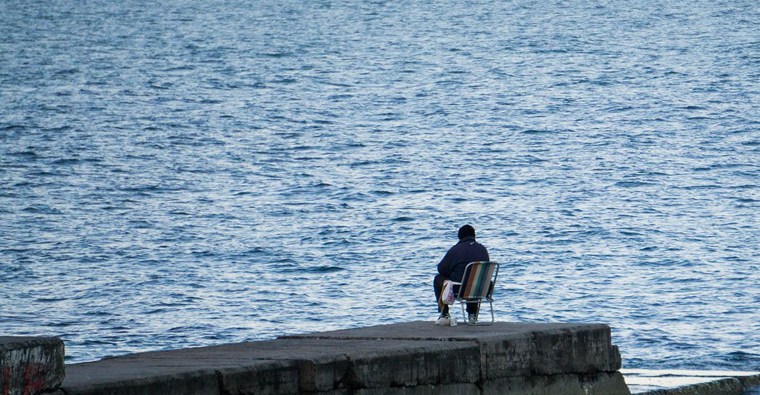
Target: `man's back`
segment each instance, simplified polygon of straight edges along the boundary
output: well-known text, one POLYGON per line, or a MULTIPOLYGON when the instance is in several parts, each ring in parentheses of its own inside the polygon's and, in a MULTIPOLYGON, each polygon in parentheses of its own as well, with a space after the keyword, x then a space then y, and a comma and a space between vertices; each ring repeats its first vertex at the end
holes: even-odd
POLYGON ((450 248, 442 260, 438 265, 438 272, 447 278, 457 282, 461 282, 467 264, 476 261, 489 261, 489 255, 486 247, 476 241, 474 236, 467 236, 459 241, 457 244, 450 248))

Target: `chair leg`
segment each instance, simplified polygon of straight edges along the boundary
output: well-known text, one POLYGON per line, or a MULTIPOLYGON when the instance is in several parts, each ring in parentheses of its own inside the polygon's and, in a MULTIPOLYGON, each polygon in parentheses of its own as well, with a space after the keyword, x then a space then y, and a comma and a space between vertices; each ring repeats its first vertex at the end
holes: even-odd
MULTIPOLYGON (((462 308, 463 320, 468 326, 470 325, 467 312, 465 308, 469 301, 463 300, 459 300, 461 308, 462 308)), ((489 303, 491 318, 491 322, 487 323, 479 322, 472 325, 479 325, 486 326, 495 323, 495 316, 493 307, 493 303, 492 299, 489 303)), ((482 301, 478 301, 474 303, 482 304, 482 301)))
POLYGON ((477 321, 479 322, 475 325, 483 326, 485 326, 492 325, 495 321, 495 317, 493 307, 493 303, 494 302, 490 301, 489 302, 491 317, 491 322, 487 322, 485 323, 481 321, 477 321))

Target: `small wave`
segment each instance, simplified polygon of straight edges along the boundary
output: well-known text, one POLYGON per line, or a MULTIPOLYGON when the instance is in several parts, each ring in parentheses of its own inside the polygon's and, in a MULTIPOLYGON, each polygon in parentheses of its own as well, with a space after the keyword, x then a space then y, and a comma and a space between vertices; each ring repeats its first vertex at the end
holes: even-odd
POLYGON ((157 184, 153 184, 155 185, 133 186, 120 188, 121 191, 128 192, 148 192, 157 191, 161 189, 161 186, 157 184))
POLYGON ((619 187, 628 188, 634 188, 650 186, 655 185, 655 184, 649 182, 637 181, 620 181, 615 183, 615 186, 619 187))
POLYGON ((348 94, 338 94, 334 95, 331 95, 327 97, 328 100, 333 101, 346 100, 355 98, 354 97, 354 95, 348 94))
POLYGON ((729 360, 735 362, 745 362, 747 361, 760 362, 760 354, 752 353, 741 351, 736 351, 728 353, 729 360))
POLYGON ((30 158, 37 158, 38 156, 35 152, 28 150, 26 151, 11 152, 6 155, 12 156, 30 158))
POLYGON ((723 186, 714 184, 710 184, 706 185, 695 185, 679 187, 678 188, 686 190, 699 190, 718 189, 723 188, 723 186))
POLYGON ((52 162, 53 165, 72 165, 80 163, 80 160, 75 158, 68 158, 64 159, 59 159, 52 162))
POLYGON ((270 81, 271 83, 278 84, 283 84, 287 85, 296 83, 297 81, 297 79, 293 78, 283 78, 279 79, 270 81))
POLYGON ((47 132, 62 132, 67 131, 72 129, 72 127, 68 125, 64 125, 64 126, 55 127, 45 128, 44 131, 47 132))
POLYGON ((154 226, 150 221, 144 220, 130 220, 129 223, 134 226, 135 229, 150 229, 154 228, 154 226))
POLYGON ((91 311, 83 313, 84 315, 89 316, 94 316, 99 317, 110 316, 114 315, 113 313, 105 311, 101 311, 97 310, 99 311, 91 311))
POLYGON ((33 205, 22 209, 23 212, 39 214, 44 214, 57 215, 62 214, 62 211, 45 205, 37 204, 39 205, 33 205))
POLYGON ((183 65, 185 66, 181 66, 166 68, 161 71, 168 72, 187 71, 191 71, 197 69, 193 66, 189 65, 183 65))
POLYGON ((30 173, 30 175, 34 176, 43 177, 57 177, 65 175, 63 173, 44 171, 35 171, 30 173))
POLYGON ((171 215, 175 215, 186 216, 192 215, 191 214, 185 211, 181 210, 175 210, 177 209, 167 212, 171 215))
POLYGON ((47 303, 51 303, 63 301, 67 300, 67 298, 59 297, 52 297, 46 298, 42 297, 44 298, 38 298, 35 300, 36 302, 47 303))
POLYGON ((66 327, 75 325, 79 323, 80 322, 74 321, 60 321, 62 322, 52 323, 51 322, 50 326, 55 327, 66 327))
POLYGON ((620 231, 621 234, 627 236, 642 236, 643 234, 639 232, 627 230, 624 230, 620 231))
POLYGON ((302 272, 311 273, 331 273, 345 271, 346 269, 340 267, 334 266, 317 266, 313 267, 304 268, 302 272))
POLYGON ((288 57, 293 55, 293 53, 287 52, 264 52, 266 53, 261 53, 260 56, 266 57, 279 59, 280 58, 288 57))
POLYGON ((532 135, 553 134, 554 132, 550 130, 532 129, 528 129, 521 132, 522 134, 531 135, 532 135))
POLYGON ((81 343, 81 345, 86 346, 93 346, 112 345, 117 345, 117 342, 112 341, 98 340, 85 340, 85 341, 81 343))

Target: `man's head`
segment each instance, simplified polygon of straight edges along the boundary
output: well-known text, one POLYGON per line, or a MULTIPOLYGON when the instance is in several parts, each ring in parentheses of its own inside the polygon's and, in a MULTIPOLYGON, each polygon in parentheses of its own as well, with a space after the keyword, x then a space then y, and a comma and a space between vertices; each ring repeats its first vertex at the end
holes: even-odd
POLYGON ((469 225, 464 225, 459 229, 458 234, 458 238, 461 240, 469 236, 475 237, 475 231, 473 227, 469 225))

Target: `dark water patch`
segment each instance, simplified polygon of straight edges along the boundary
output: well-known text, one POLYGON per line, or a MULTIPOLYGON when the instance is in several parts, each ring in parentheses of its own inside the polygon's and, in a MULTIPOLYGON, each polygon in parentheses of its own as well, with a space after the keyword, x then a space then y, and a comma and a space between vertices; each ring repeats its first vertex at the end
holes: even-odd
POLYGON ((51 163, 53 165, 60 166, 75 165, 80 163, 80 159, 74 158, 66 158, 64 159, 60 159, 56 160, 51 163))
POLYGON ((21 210, 23 212, 37 214, 54 215, 58 215, 63 214, 63 212, 53 207, 41 204, 34 204, 36 205, 29 206, 21 210))
POLYGON ((555 134, 555 131, 550 130, 534 129, 526 129, 528 130, 524 130, 520 133, 527 135, 550 135, 555 134))
POLYGON ((20 131, 25 130, 29 127, 23 125, 19 125, 11 124, 9 125, 4 125, 0 126, 0 132, 20 131))
POLYGON ((153 223, 149 221, 143 220, 130 220, 129 222, 130 226, 134 228, 135 229, 152 229, 155 227, 153 223))
POLYGON ((38 154, 33 151, 29 150, 25 150, 27 151, 22 151, 10 152, 6 154, 10 156, 21 157, 31 160, 35 159, 39 157, 38 154))
POLYGON ((647 187, 657 185, 655 184, 650 182, 640 181, 619 181, 613 185, 618 187, 625 188, 634 188, 647 187))
MULTIPOLYGON (((12 254, 24 253, 34 251, 31 247, 29 248, 5 248, 1 250, 0 249, 0 253, 14 253, 12 254)), ((8 270, 17 271, 23 270, 23 267, 19 266, 3 265, 5 266, 0 266, 0 269, 8 270)))
POLYGON ((260 54, 260 56, 278 59, 293 56, 294 54, 290 52, 265 52, 260 54))
POLYGON ((709 190, 720 189, 725 188, 725 186, 713 184, 709 184, 705 185, 699 185, 681 186, 674 187, 677 188, 687 190, 709 190))
POLYGON ((337 94, 333 95, 330 95, 326 98, 331 101, 340 101, 353 99, 356 96, 352 94, 337 94))
POLYGON ((134 192, 139 193, 154 192, 162 190, 162 186, 158 184, 147 184, 149 185, 137 186, 128 186, 119 188, 122 192, 134 192))
POLYGON ((184 66, 179 66, 166 68, 161 71, 165 72, 180 72, 191 71, 196 70, 196 67, 192 65, 182 65, 184 66))
POLYGON ((184 216, 188 216, 193 215, 183 210, 179 210, 175 209, 176 210, 170 210, 168 213, 171 215, 184 216))
POLYGON ((113 313, 108 311, 97 310, 93 310, 95 311, 88 311, 83 313, 83 315, 87 316, 102 317, 112 316, 116 314, 113 313))
POLYGON ((78 324, 80 322, 74 321, 61 321, 57 322, 53 322, 46 325, 52 327, 57 328, 64 328, 74 326, 78 324))
POLYGON ((30 176, 37 177, 41 177, 45 178, 50 177, 62 177, 66 176, 66 174, 54 171, 50 171, 38 170, 37 171, 33 171, 29 173, 30 176))
POLYGON ((35 299, 36 302, 47 303, 52 303, 59 302, 67 300, 67 298, 51 297, 47 298, 39 298, 35 299))
POLYGON ((309 267, 305 269, 306 272, 313 273, 331 273, 345 271, 346 269, 340 267, 332 266, 319 266, 315 267, 309 267))
POLYGON ((688 105, 690 106, 677 107, 677 109, 689 111, 706 110, 709 108, 701 106, 693 105, 688 105))
POLYGON ((79 345, 84 346, 86 347, 89 346, 91 347, 94 346, 110 346, 117 345, 119 341, 113 340, 115 341, 95 340, 86 340, 79 345))
POLYGON ((289 85, 294 84, 298 82, 298 80, 294 78, 280 78, 278 79, 271 80, 268 82, 272 84, 289 85))
POLYGON ((44 132, 53 133, 58 133, 67 131, 72 130, 72 127, 68 125, 62 125, 64 126, 46 128, 42 130, 44 130, 44 132))

